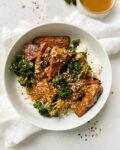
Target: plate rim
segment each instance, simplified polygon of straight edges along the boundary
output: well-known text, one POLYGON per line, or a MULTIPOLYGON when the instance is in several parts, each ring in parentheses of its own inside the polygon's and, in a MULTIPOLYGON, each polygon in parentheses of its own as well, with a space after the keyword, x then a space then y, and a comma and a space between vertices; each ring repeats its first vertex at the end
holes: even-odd
POLYGON ((100 43, 95 36, 81 28, 75 25, 68 23, 64 23, 54 22, 52 23, 47 23, 34 27, 23 34, 16 40, 14 44, 11 48, 7 56, 6 57, 5 65, 4 70, 4 78, 5 92, 8 99, 16 112, 24 119, 30 123, 42 129, 56 131, 61 131, 73 129, 81 126, 88 122, 88 121, 92 119, 100 112, 107 101, 107 100, 109 96, 110 91, 112 83, 112 72, 111 65, 107 52, 105 51, 100 43), (12 50, 18 41, 24 37, 22 36, 24 36, 30 32, 32 32, 32 31, 37 29, 38 28, 43 27, 41 26, 45 26, 48 25, 64 25, 71 26, 78 29, 79 30, 81 30, 87 34, 91 35, 89 36, 92 37, 99 46, 104 54, 106 58, 106 60, 109 65, 108 68, 109 66, 109 71, 110 75, 109 77, 110 81, 109 86, 108 92, 109 91, 106 96, 106 100, 104 100, 104 104, 103 102, 99 110, 96 110, 93 115, 90 116, 89 119, 85 119, 87 120, 82 123, 83 124, 78 124, 74 125, 74 127, 64 128, 65 129, 61 128, 62 129, 58 128, 60 129, 52 128, 47 128, 42 126, 42 128, 40 124, 38 125, 39 124, 34 122, 29 118, 25 118, 24 115, 21 114, 21 113, 16 107, 14 103, 9 97, 9 95, 7 91, 7 86, 5 76, 6 78, 6 73, 7 61, 12 50))

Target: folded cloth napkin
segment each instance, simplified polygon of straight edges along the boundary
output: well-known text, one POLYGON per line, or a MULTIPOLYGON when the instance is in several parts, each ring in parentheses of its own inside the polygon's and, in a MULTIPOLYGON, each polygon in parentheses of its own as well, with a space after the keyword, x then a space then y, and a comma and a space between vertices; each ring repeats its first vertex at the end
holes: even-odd
MULTIPOLYGON (((1 84, 0 90, 1 88, 0 94, 0 98, 1 102, 0 107, 0 132, 1 138, 4 138, 5 144, 8 147, 14 146, 27 138, 34 133, 40 131, 41 129, 27 122, 20 117, 19 116, 14 110, 11 106, 8 99, 6 97, 4 93, 5 91, 3 82, 1 84)), ((114 54, 120 51, 120 25, 115 23, 111 25, 107 24, 104 23, 98 20, 93 19, 80 14, 78 11, 76 11, 64 18, 57 18, 57 17, 53 19, 53 22, 62 22, 71 23, 86 30, 91 33, 97 38, 98 38, 103 47, 108 53, 109 55, 114 54)), ((24 22, 26 21, 20 21, 18 25, 15 30, 8 30, 10 29, 4 27, 1 32, 0 41, 0 57, 1 61, 0 64, 0 68, 1 72, 0 81, 3 81, 3 74, 4 69, 3 64, 5 63, 6 57, 11 47, 18 38, 25 32, 33 27, 31 24, 24 22)))
POLYGON ((54 23, 55 21, 60 22, 62 22, 60 21, 64 22, 77 26, 87 31, 96 37, 102 45, 104 49, 109 55, 117 53, 119 50, 120 52, 120 23, 108 24, 104 23, 99 20, 94 19, 81 14, 77 11, 74 12, 68 16, 64 18, 59 18, 57 17, 53 19, 54 23))

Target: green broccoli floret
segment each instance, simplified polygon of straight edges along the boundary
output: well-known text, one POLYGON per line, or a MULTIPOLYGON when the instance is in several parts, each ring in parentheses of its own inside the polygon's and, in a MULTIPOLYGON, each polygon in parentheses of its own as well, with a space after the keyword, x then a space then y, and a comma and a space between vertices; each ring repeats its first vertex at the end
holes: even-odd
POLYGON ((65 99, 69 96, 71 95, 71 91, 68 87, 68 86, 64 84, 63 83, 57 91, 57 94, 58 98, 65 99))
POLYGON ((50 115, 47 109, 43 106, 41 102, 35 102, 34 104, 34 108, 38 109, 38 111, 41 115, 46 117, 50 117, 50 115))
POLYGON ((69 69, 72 73, 79 74, 82 69, 82 67, 80 61, 81 60, 74 60, 72 61, 71 61, 68 67, 69 67, 69 69))

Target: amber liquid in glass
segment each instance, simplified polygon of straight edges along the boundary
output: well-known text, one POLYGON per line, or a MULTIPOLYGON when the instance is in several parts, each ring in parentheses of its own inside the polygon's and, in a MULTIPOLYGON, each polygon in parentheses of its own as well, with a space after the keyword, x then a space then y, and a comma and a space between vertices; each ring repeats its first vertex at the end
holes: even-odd
POLYGON ((99 12, 97 13, 102 12, 103 12, 109 9, 111 6, 113 2, 113 0, 80 0, 80 1, 85 8, 93 12, 97 12, 95 13, 99 12))

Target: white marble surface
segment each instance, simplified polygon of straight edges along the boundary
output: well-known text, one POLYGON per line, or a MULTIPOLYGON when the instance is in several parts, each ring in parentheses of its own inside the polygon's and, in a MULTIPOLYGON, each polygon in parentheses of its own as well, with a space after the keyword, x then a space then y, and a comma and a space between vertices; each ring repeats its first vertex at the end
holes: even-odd
MULTIPOLYGON (((97 117, 96 117, 89 123, 84 126, 70 131, 60 132, 42 131, 32 136, 22 143, 18 145, 14 148, 10 148, 13 150, 50 150, 87 150, 111 150, 115 149, 116 150, 120 150, 120 113, 120 76, 120 68, 119 70, 120 62, 120 54, 116 54, 118 55, 110 57, 112 66, 113 74, 113 82, 111 90, 115 92, 110 95, 107 103, 103 109, 97 117), (87 129, 92 126, 96 127, 95 134, 87 129), (78 135, 80 132, 82 135, 82 139, 78 135), (96 125, 93 124, 98 121, 96 125), (87 141, 84 140, 87 139, 87 141)), ((35 0, 35 2, 39 3, 39 9, 33 10, 34 5, 32 0, 3 0, 5 1, 0 0, 0 30, 5 26, 12 30, 16 25, 19 20, 24 20, 29 22, 37 26, 40 22, 44 22, 50 20, 55 16, 65 16, 75 10, 76 8, 72 6, 70 7, 66 5, 62 0, 35 0)), ((120 1, 118 0, 116 7, 113 11, 108 17, 103 19, 104 22, 109 23, 114 23, 115 20, 120 20, 120 1)), ((7 150, 4 146, 4 140, 0 137, 0 150, 7 150)))

